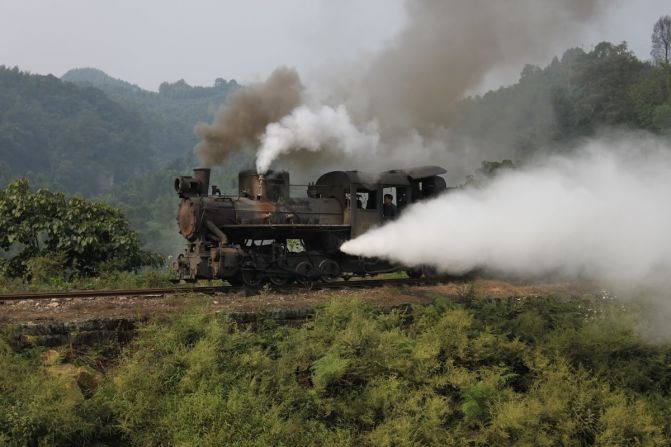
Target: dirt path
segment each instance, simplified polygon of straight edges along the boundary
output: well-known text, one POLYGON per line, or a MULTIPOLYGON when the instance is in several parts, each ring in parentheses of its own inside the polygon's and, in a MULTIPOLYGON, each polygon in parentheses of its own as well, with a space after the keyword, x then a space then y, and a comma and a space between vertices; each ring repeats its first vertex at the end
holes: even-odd
POLYGON ((426 304, 438 297, 461 298, 472 295, 496 299, 515 297, 548 296, 566 296, 589 292, 590 286, 565 283, 519 284, 495 280, 476 280, 468 283, 449 283, 435 286, 389 287, 360 290, 333 290, 309 291, 291 294, 264 293, 253 296, 223 294, 207 295, 177 295, 133 297, 103 297, 30 300, 6 302, 0 302, 0 325, 28 323, 66 322, 105 318, 123 318, 134 319, 159 318, 183 311, 193 306, 209 306, 213 311, 234 312, 251 312, 310 308, 334 298, 355 297, 376 305, 392 306, 403 304, 426 304))

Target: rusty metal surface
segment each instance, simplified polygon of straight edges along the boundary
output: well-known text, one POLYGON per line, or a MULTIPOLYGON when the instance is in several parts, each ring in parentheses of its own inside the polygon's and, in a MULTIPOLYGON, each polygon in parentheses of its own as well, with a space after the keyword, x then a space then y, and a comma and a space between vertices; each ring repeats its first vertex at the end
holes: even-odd
POLYGON ((195 168, 194 171, 194 176, 198 184, 198 195, 208 195, 210 176, 210 168, 195 168))
POLYGON ((431 174, 446 172, 443 168, 431 166, 408 170, 392 170, 378 175, 356 171, 334 171, 322 175, 315 184, 306 185, 307 198, 289 197, 289 173, 282 171, 260 175, 253 171, 239 172, 239 193, 237 197, 208 193, 210 170, 196 169, 193 176, 177 177, 174 188, 182 199, 177 216, 179 231, 190 243, 184 253, 177 260, 175 269, 180 279, 189 280, 218 278, 255 284, 256 276, 278 282, 305 279, 298 266, 310 266, 315 271, 320 263, 329 262, 339 265, 341 272, 367 275, 403 269, 400 265, 391 266, 383 260, 358 261, 339 251, 342 243, 384 223, 382 209, 383 187, 394 186, 403 192, 404 202, 409 203, 428 197, 444 188, 444 180, 431 174), (297 252, 288 249, 297 240, 302 249, 297 252), (410 174, 427 177, 413 179, 410 174))
POLYGON ((269 171, 263 175, 258 174, 255 170, 248 170, 239 172, 238 181, 239 197, 245 197, 256 200, 267 200, 276 201, 282 199, 287 199, 290 197, 289 190, 290 182, 289 177, 289 173, 285 171, 269 171))
POLYGON ((191 240, 196 236, 197 226, 197 217, 194 208, 195 204, 191 201, 182 201, 178 208, 177 221, 180 234, 187 239, 191 240))

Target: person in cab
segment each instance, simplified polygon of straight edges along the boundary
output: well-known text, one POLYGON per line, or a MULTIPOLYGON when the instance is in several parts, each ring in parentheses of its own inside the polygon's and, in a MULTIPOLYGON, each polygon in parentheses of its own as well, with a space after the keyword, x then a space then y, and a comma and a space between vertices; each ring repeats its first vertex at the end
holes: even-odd
POLYGON ((397 208, 393 201, 393 196, 390 194, 385 194, 383 198, 383 220, 387 221, 388 220, 393 220, 397 215, 397 208))

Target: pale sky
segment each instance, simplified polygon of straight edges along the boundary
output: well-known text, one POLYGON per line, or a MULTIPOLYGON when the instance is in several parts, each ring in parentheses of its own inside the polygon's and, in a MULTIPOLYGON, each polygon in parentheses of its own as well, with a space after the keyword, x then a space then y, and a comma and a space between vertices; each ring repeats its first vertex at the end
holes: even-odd
MULTIPOLYGON (((330 63, 349 60, 382 47, 404 26, 403 0, 197 0, 190 1, 158 0, 0 0, 0 65, 15 66, 34 73, 61 75, 72 67, 96 67, 114 76, 156 91, 160 82, 184 79, 191 85, 212 85, 215 78, 235 79, 242 83, 264 78, 278 65, 294 66, 302 73, 321 70, 330 63)), ((671 2, 667 0, 609 0, 610 8, 599 22, 591 26, 587 36, 568 36, 564 47, 578 45, 586 49, 603 40, 619 42, 625 39, 640 58, 649 59, 651 28, 660 15, 671 14, 671 2)), ((501 81, 513 82, 520 68, 501 81)), ((528 61, 543 64, 548 61, 528 61)))

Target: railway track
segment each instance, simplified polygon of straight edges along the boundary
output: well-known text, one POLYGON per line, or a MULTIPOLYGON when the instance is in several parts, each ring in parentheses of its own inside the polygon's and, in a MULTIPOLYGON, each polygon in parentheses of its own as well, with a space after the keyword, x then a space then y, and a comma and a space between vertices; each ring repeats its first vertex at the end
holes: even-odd
MULTIPOLYGON (((86 290, 59 292, 20 292, 8 294, 0 294, 0 301, 4 301, 78 298, 98 298, 124 296, 142 297, 195 293, 209 294, 220 293, 244 293, 250 295, 258 294, 263 289, 254 289, 246 287, 223 286, 177 287, 136 289, 113 290, 86 290)), ((396 279, 376 279, 324 282, 315 283, 311 285, 296 284, 271 287, 271 290, 281 293, 287 293, 310 290, 337 289, 359 289, 386 286, 406 286, 435 284, 437 280, 424 278, 416 279, 404 278, 396 279)))

